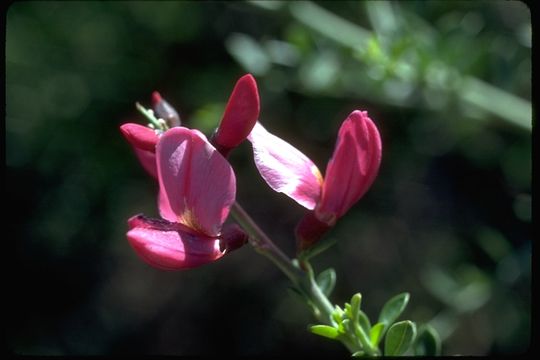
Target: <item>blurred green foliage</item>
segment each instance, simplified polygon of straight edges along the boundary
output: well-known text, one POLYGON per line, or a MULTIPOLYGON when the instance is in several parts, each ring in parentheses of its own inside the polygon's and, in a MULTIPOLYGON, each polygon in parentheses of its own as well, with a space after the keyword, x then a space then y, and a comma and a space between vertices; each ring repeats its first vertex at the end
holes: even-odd
MULTIPOLYGON (((287 293, 287 281, 271 264, 246 247, 209 266, 187 272, 163 274, 139 261, 125 240, 126 218, 139 212, 156 215, 156 184, 145 174, 117 129, 121 123, 143 121, 133 106, 136 100, 148 104, 151 91, 158 90, 176 108, 187 125, 210 133, 218 122, 235 80, 248 71, 256 75, 261 95, 261 120, 267 128, 304 151, 323 169, 331 153, 340 122, 354 109, 368 110, 382 132, 384 151, 381 172, 373 187, 328 236, 337 238, 336 245, 314 260, 319 269, 335 266, 337 279, 334 301, 341 304, 358 290, 365 294, 367 315, 374 316, 386 298, 403 290, 412 293, 406 318, 429 323, 442 334, 444 354, 511 354, 525 351, 530 344, 531 220, 531 15, 524 3, 500 1, 396 2, 373 1, 293 2, 269 1, 227 2, 13 2, 6 14, 6 139, 8 241, 14 241, 14 276, 8 340, 9 349, 20 354, 289 354, 318 355, 347 354, 338 344, 324 342, 304 329, 312 320, 305 306, 287 293)), ((295 245, 290 233, 304 211, 283 196, 274 194, 256 174, 248 145, 243 145, 230 157, 238 178, 238 199, 291 256, 295 245)))

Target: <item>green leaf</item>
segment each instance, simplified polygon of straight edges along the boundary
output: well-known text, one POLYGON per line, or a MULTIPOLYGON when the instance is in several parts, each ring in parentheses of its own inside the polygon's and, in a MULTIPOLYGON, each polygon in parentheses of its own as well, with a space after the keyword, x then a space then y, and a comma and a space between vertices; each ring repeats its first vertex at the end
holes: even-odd
POLYGON ((395 296, 388 301, 386 303, 383 307, 379 316, 378 322, 385 324, 387 328, 399 317, 405 308, 408 302, 410 297, 409 293, 402 293, 395 296))
POLYGON ((345 303, 344 305, 345 309, 344 312, 346 317, 350 318, 348 319, 353 319, 353 317, 351 309, 351 305, 349 303, 345 303))
POLYGON ((338 324, 340 324, 342 321, 342 317, 344 313, 342 309, 337 305, 336 304, 334 310, 332 313, 332 319, 338 324))
POLYGON ((415 355, 426 356, 436 356, 440 355, 441 349, 441 341, 439 336, 436 330, 432 326, 428 325, 423 325, 420 329, 414 346, 415 350, 415 355))
POLYGON ((350 331, 350 319, 344 319, 341 325, 342 325, 343 329, 343 333, 349 333, 350 331))
POLYGON ((370 321, 366 314, 361 310, 358 310, 358 320, 359 324, 363 331, 366 335, 367 337, 369 333, 370 335, 371 326, 370 321))
POLYGON ((361 308, 361 304, 362 296, 360 293, 357 293, 353 295, 351 299, 351 304, 352 308, 360 309, 361 308))
POLYGON ((382 338, 384 327, 385 329, 385 324, 380 322, 376 324, 371 328, 369 335, 371 343, 374 347, 378 346, 379 343, 382 338))
POLYGON ((310 327, 310 331, 315 334, 324 337, 331 339, 336 339, 339 335, 338 330, 335 328, 330 326, 322 325, 315 325, 310 327))
POLYGON ((416 335, 416 327, 414 323, 408 320, 396 323, 390 327, 386 336, 385 343, 385 356, 396 356, 404 354, 409 348, 412 344, 416 335))
POLYGON ((351 299, 351 317, 355 323, 358 321, 358 314, 360 310, 361 304, 361 295, 362 294, 358 293, 354 295, 353 295, 351 299))
POLYGON ((350 356, 355 357, 361 357, 365 354, 364 353, 363 351, 358 351, 354 353, 350 356))
POLYGON ((344 322, 340 322, 338 325, 337 330, 339 334, 345 334, 347 331, 345 327, 345 326, 344 322))
POLYGON ((334 269, 332 268, 328 268, 320 273, 317 277, 316 281, 321 291, 328 297, 334 289, 336 281, 336 273, 334 269))
POLYGON ((308 248, 303 250, 298 254, 298 258, 301 259, 307 260, 323 252, 329 248, 337 242, 335 238, 333 238, 327 237, 322 239, 314 244, 308 248))

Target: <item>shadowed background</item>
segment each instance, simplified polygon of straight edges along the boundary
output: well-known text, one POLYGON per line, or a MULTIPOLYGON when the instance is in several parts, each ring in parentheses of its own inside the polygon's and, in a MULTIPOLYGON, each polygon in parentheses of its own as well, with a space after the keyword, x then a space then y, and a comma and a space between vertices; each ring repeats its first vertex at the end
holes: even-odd
MULTIPOLYGON (((271 263, 246 246, 215 263, 189 271, 172 273, 155 270, 138 259, 125 238, 128 217, 140 212, 157 217, 156 184, 142 169, 118 128, 123 122, 145 122, 134 106, 136 100, 149 107, 151 91, 158 90, 179 112, 185 125, 212 134, 236 80, 248 71, 256 77, 261 97, 261 120, 268 129, 308 154, 323 172, 332 152, 339 125, 353 109, 367 110, 379 127, 383 141, 383 158, 380 173, 372 188, 327 236, 338 239, 337 244, 313 261, 318 271, 335 266, 338 278, 332 301, 342 304, 355 292, 363 292, 363 305, 370 318, 376 318, 385 299, 405 290, 413 295, 403 318, 432 324, 444 339, 443 354, 514 354, 527 350, 530 341, 531 223, 531 22, 529 10, 521 2, 357 2, 181 2, 20 2, 10 5, 6 17, 6 143, 8 238, 15 251, 6 253, 16 265, 10 272, 13 287, 7 334, 8 346, 14 353, 55 355, 70 354, 267 354, 348 355, 341 345, 310 334, 305 327, 314 320, 306 307, 288 289, 288 281, 271 263)), ((295 253, 292 229, 305 211, 290 199, 272 192, 256 173, 249 144, 242 144, 229 158, 238 177, 238 199, 275 241, 291 256, 295 253)))

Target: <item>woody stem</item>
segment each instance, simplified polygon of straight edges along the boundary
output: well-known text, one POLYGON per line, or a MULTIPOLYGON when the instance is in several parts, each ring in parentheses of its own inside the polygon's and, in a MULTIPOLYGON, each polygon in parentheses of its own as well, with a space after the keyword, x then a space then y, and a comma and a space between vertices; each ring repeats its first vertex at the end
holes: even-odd
POLYGON ((231 209, 231 214, 249 235, 249 242, 257 252, 271 260, 311 302, 316 309, 315 314, 319 320, 329 325, 333 325, 332 314, 333 310, 333 306, 324 293, 323 293, 314 279, 313 272, 310 267, 306 271, 302 269, 277 247, 273 241, 265 234, 255 222, 236 201, 231 209))
POLYGON ((257 252, 267 257, 296 285, 299 285, 300 280, 305 276, 304 272, 293 264, 292 262, 259 227, 240 205, 238 202, 235 202, 231 209, 231 213, 235 219, 244 229, 249 235, 249 242, 257 252))

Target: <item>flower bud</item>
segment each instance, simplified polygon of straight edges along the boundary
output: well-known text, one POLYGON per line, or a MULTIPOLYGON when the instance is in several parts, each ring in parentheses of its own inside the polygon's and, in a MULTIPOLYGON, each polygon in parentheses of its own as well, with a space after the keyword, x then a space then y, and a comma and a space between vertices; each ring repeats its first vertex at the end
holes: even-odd
POLYGON ((166 101, 165 101, 157 91, 152 92, 152 104, 154 112, 158 117, 164 120, 167 124, 169 128, 176 127, 181 125, 181 121, 179 116, 176 110, 166 101))
POLYGON ((237 82, 228 101, 223 117, 211 141, 219 152, 226 156, 228 152, 239 145, 251 132, 258 118, 260 108, 258 91, 256 82, 252 75, 248 74, 240 78, 237 82))

